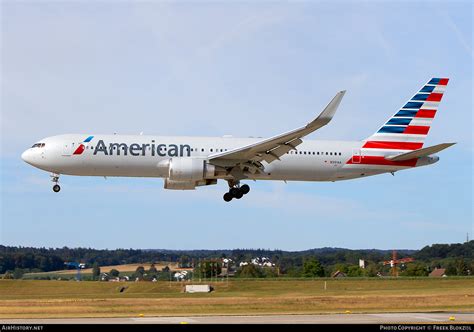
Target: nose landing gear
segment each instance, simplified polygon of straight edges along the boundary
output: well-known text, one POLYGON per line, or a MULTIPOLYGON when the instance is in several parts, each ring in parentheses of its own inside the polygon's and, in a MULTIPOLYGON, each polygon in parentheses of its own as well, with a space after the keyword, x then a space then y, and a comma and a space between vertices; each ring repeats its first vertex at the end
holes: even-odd
POLYGON ((60 187, 58 183, 59 181, 59 176, 61 175, 54 173, 53 173, 50 175, 52 179, 50 180, 54 183, 53 187, 53 191, 57 193, 58 192, 59 192, 61 188, 60 187))
POLYGON ((240 186, 239 182, 234 182, 228 181, 230 187, 229 192, 225 193, 223 196, 224 201, 229 202, 234 198, 239 199, 240 199, 250 191, 250 187, 246 184, 240 186))

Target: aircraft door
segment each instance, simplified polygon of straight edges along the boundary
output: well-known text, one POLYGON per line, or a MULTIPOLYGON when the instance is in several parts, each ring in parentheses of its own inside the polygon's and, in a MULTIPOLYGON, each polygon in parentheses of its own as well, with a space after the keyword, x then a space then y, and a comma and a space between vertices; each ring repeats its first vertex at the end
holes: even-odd
POLYGON ((361 163, 361 150, 359 149, 353 149, 352 159, 352 163, 354 164, 358 164, 361 163))
POLYGON ((62 156, 71 156, 74 150, 75 144, 76 143, 69 142, 68 143, 64 143, 63 148, 62 156))

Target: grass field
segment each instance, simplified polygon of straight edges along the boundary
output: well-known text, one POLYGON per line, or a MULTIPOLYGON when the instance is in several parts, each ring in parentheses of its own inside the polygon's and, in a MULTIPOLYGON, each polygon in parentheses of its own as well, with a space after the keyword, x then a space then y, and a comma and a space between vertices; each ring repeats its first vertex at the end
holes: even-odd
POLYGON ((175 282, 144 282, 135 283, 16 280, 0 280, 0 318, 90 317, 127 317, 140 315, 153 316, 224 314, 306 314, 325 313, 403 312, 457 311, 470 312, 474 311, 474 278, 406 279, 395 279, 291 280, 239 280, 211 282, 216 291, 206 294, 189 294, 183 293, 184 284, 175 282), (129 287, 123 292, 118 291, 122 286, 129 287), (326 281, 327 289, 323 289, 326 281))

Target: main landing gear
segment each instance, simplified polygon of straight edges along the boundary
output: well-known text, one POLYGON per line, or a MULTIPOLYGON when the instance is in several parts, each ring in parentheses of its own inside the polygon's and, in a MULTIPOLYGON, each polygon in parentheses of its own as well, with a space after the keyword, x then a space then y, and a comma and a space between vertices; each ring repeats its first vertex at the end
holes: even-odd
POLYGON ((59 176, 61 175, 54 173, 53 173, 50 175, 52 179, 50 180, 54 183, 53 187, 53 191, 57 193, 58 192, 59 192, 61 188, 60 187, 58 183, 59 181, 59 176))
POLYGON ((238 182, 234 182, 228 181, 229 185, 229 192, 225 193, 223 196, 224 201, 229 202, 234 198, 239 199, 241 198, 250 191, 250 187, 246 184, 245 184, 241 186, 238 182))

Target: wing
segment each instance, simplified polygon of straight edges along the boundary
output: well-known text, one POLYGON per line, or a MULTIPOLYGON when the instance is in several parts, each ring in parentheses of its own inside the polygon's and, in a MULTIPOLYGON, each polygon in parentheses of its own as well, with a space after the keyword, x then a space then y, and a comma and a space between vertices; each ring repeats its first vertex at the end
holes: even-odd
POLYGON ((214 154, 209 156, 209 162, 215 165, 225 167, 233 167, 237 166, 248 167, 252 173, 263 167, 261 163, 263 161, 270 163, 278 159, 283 155, 297 146, 302 143, 302 138, 322 127, 329 123, 334 115, 346 91, 339 91, 336 95, 316 119, 304 126, 282 134, 270 138, 264 139, 255 143, 231 150, 226 152, 214 154))

